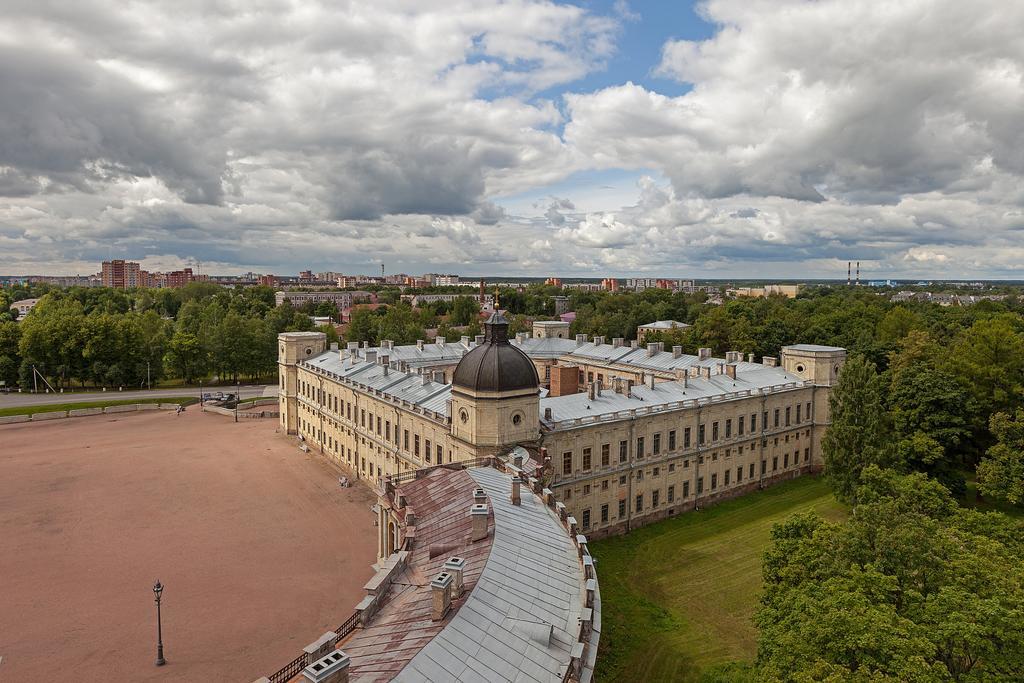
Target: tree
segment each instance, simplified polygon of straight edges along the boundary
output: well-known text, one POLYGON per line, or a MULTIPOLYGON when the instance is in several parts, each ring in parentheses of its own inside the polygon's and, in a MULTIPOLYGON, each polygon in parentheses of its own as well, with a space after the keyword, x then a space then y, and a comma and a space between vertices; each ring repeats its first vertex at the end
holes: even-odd
POLYGON ((984 495, 1014 504, 1024 503, 1024 409, 1018 408, 1013 416, 1006 413, 997 413, 990 418, 990 429, 996 440, 995 445, 988 449, 986 456, 977 466, 978 488, 984 495))
POLYGON ((998 412, 1011 412, 1024 401, 1024 337, 1017 329, 1021 319, 1019 315, 1002 315, 994 318, 979 320, 958 336, 950 355, 952 368, 958 375, 965 388, 973 394, 983 416, 998 412))
POLYGON ((205 374, 204 356, 200 342, 195 334, 181 330, 178 330, 172 337, 169 344, 166 359, 167 364, 172 367, 178 376, 184 379, 186 383, 190 383, 196 378, 205 374))
POLYGON ((18 372, 21 362, 21 357, 19 351, 19 342, 21 331, 20 325, 12 321, 0 321, 0 380, 8 387, 14 387, 18 382, 18 372))
POLYGON ((378 319, 378 325, 376 339, 379 341, 387 339, 397 344, 412 344, 421 339, 425 339, 425 332, 423 327, 416 318, 411 306, 404 302, 389 307, 386 313, 378 319))
POLYGON ((367 308, 360 307, 353 310, 351 316, 348 328, 346 334, 346 340, 350 342, 367 342, 372 345, 376 345, 377 339, 377 317, 373 311, 367 308))
POLYGON ((451 323, 457 326, 461 326, 468 325, 472 319, 478 316, 480 308, 476 300, 471 297, 457 297, 452 303, 451 308, 450 319, 451 323))
POLYGON ((999 513, 984 513, 959 508, 944 487, 920 473, 904 475, 870 466, 864 470, 856 510, 846 523, 829 523, 808 512, 775 526, 763 563, 765 589, 755 619, 760 630, 755 680, 790 681, 1020 681, 1024 675, 1024 538, 1022 525, 999 513))
POLYGON ((882 383, 873 365, 861 355, 853 355, 848 359, 830 396, 831 424, 822 442, 822 449, 826 474, 838 499, 846 501, 854 500, 861 472, 868 464, 892 465, 891 451, 882 443, 887 421, 882 401, 882 383))

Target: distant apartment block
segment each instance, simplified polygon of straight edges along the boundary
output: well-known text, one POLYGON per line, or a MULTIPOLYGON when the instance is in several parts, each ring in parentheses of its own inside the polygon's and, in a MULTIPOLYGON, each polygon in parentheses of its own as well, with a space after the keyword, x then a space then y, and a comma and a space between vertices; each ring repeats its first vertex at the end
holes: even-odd
POLYGON ((779 295, 794 299, 799 293, 802 285, 785 285, 774 284, 767 285, 762 288, 738 288, 726 290, 728 295, 738 297, 765 297, 779 295))
POLYGON ((673 320, 662 320, 638 326, 637 331, 637 336, 638 342, 642 343, 647 335, 656 332, 664 332, 674 330, 683 330, 692 326, 688 324, 673 320))
POLYGON ((141 271, 139 263, 122 260, 103 261, 101 274, 103 286, 118 289, 128 289, 140 286, 140 275, 141 271))
POLYGON ((608 291, 615 292, 619 291, 619 283, 617 279, 613 278, 607 278, 602 280, 601 287, 608 291))
POLYGON ((331 302, 339 312, 351 308, 353 303, 363 300, 369 300, 371 296, 369 292, 363 291, 347 291, 343 292, 333 291, 279 291, 275 293, 276 306, 282 305, 286 299, 296 308, 308 302, 331 302))

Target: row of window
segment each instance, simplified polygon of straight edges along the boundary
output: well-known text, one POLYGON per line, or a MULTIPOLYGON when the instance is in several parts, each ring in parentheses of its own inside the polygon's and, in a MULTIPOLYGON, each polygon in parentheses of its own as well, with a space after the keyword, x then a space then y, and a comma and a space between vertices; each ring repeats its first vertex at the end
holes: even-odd
MULTIPOLYGON (((735 481, 731 480, 732 470, 727 469, 723 474, 722 487, 743 483, 744 469, 741 465, 735 469, 735 481)), ((639 492, 634 497, 634 513, 644 513, 647 493, 639 492)), ((794 451, 791 460, 789 452, 783 455, 783 469, 799 465, 800 451, 794 451)), ((654 510, 660 506, 661 489, 655 489, 649 492, 650 500, 648 510, 654 510)), ((588 529, 591 525, 591 508, 584 508, 581 514, 583 528, 588 529)), ((676 485, 669 485, 666 490, 666 504, 673 504, 676 499, 676 485)), ((609 522, 609 503, 600 505, 600 522, 604 524, 609 522)), ((623 519, 626 515, 627 500, 623 498, 618 501, 618 517, 623 519)), ((690 481, 683 481, 681 498, 685 500, 691 496, 690 481)), ((716 491, 719 487, 718 473, 713 473, 710 477, 710 491, 716 491)), ((698 476, 696 480, 696 494, 699 495, 704 492, 704 476, 698 476)), ((755 463, 749 463, 748 478, 752 480, 755 476, 755 463)), ((779 459, 776 455, 772 460, 772 472, 779 471, 779 459)), ((760 467, 762 477, 767 473, 767 461, 762 459, 760 467)), ((809 462, 810 456, 809 449, 803 449, 804 463, 809 462)), ((571 489, 565 489, 565 499, 571 499, 571 489)), ((607 490, 609 481, 603 480, 602 489, 607 490)), ((588 484, 584 489, 584 495, 588 494, 590 488, 588 484)), ((620 484, 624 484, 624 475, 620 480, 620 484)), ((656 477, 658 468, 654 468, 656 477)))
MULTIPOLYGON (((574 470, 574 451, 563 451, 562 456, 562 474, 566 476, 571 475, 574 470)), ((594 466, 592 447, 584 447, 581 451, 581 470, 590 471, 594 466)), ((611 463, 611 444, 602 444, 600 450, 600 467, 609 467, 611 463)), ((628 441, 620 440, 618 446, 618 464, 628 462, 628 441)), ((647 442, 645 437, 636 437, 636 459, 643 459, 646 455, 645 447, 647 442)), ((661 433, 657 433, 652 436, 653 447, 650 455, 655 456, 662 454, 661 443, 661 433)), ((676 430, 670 430, 668 434, 668 447, 666 452, 670 453, 676 450, 676 430)), ((683 449, 689 449, 691 445, 690 436, 691 428, 687 427, 683 429, 683 449)), ((700 425, 698 444, 704 445, 704 425, 700 425)), ((712 442, 718 440, 718 422, 713 422, 713 429, 714 436, 712 442)), ((727 438, 731 438, 731 420, 726 420, 727 426, 727 438)), ((790 438, 787 434, 784 439, 788 443, 790 438)), ((757 444, 751 444, 751 450, 755 449, 757 444)), ((739 446, 739 451, 741 454, 744 446, 739 446)), ((752 423, 757 415, 751 415, 752 423)), ((744 434, 741 428, 737 436, 744 434)), ((775 445, 779 444, 779 439, 775 438, 775 445)), ((795 438, 799 439, 800 433, 798 431, 795 438)), ((810 432, 806 429, 806 435, 810 436, 810 432)), ((744 423, 741 418, 740 424, 744 423)))

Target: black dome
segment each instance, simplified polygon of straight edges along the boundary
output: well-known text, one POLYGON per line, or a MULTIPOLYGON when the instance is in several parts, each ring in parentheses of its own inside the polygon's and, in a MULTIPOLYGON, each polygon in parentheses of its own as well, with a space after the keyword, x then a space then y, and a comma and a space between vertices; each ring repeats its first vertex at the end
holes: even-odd
POLYGON ((453 386, 475 391, 500 392, 523 389, 539 389, 539 378, 533 361, 522 351, 508 342, 508 323, 500 313, 495 312, 485 324, 485 338, 483 343, 470 351, 460 361, 453 375, 453 386))

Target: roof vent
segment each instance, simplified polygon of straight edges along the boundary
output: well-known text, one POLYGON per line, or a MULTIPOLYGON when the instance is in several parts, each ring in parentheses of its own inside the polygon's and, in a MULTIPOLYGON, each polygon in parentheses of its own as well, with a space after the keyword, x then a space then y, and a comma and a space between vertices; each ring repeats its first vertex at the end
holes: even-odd
POLYGON ((446 338, 443 336, 439 336, 435 337, 434 343, 439 347, 443 348, 446 342, 446 338))
POLYGON ((698 349, 698 359, 702 361, 710 358, 712 352, 711 348, 703 347, 698 349))
POLYGON ((470 342, 470 337, 468 336, 463 335, 460 339, 461 344, 465 346, 468 346, 470 342))
POLYGON ((638 348, 639 344, 639 340, 631 340, 630 343, 630 348, 634 349, 638 348))
POLYGON ((604 336, 595 336, 593 340, 593 344, 596 346, 600 346, 604 344, 605 338, 604 336))
POLYGON ((552 409, 549 407, 545 407, 544 412, 544 418, 545 420, 550 422, 552 419, 552 409))
POLYGON ((587 342, 587 334, 577 334, 575 338, 577 346, 581 346, 587 342))
POLYGON ((612 339, 612 344, 613 348, 618 348, 623 346, 624 342, 624 338, 617 337, 612 339))
POLYGON ((424 347, 424 340, 420 339, 416 339, 416 345, 417 349, 422 351, 424 347))

